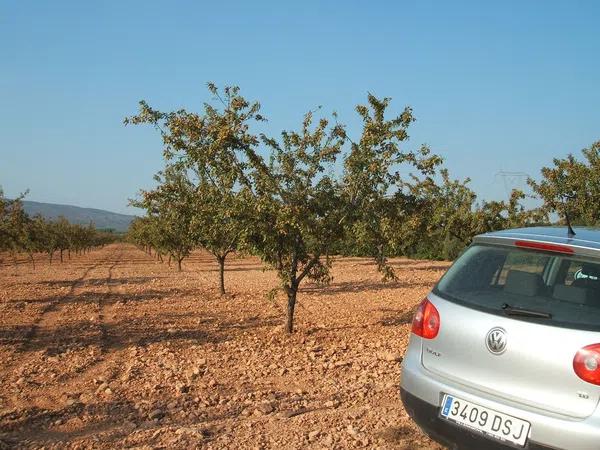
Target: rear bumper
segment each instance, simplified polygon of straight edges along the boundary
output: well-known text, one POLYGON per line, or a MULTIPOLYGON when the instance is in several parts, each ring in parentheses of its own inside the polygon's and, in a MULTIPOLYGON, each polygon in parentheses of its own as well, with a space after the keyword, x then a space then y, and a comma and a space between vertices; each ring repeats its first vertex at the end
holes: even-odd
POLYGON ((412 335, 403 361, 401 387, 402 398, 407 411, 419 426, 434 439, 452 448, 506 449, 512 446, 443 420, 438 416, 439 408, 444 392, 463 399, 522 419, 531 423, 530 435, 525 448, 531 450, 540 449, 596 450, 600 449, 600 418, 597 411, 588 418, 581 420, 571 419, 556 415, 552 415, 488 396, 485 393, 436 375, 424 368, 421 362, 421 339, 412 335))
MULTIPOLYGON (((422 430, 433 439, 441 444, 446 446, 451 449, 456 449, 465 450, 469 449, 476 450, 482 449, 491 450, 502 450, 515 448, 467 429, 455 425, 450 422, 444 420, 439 417, 439 408, 428 403, 409 393, 405 390, 401 388, 401 398, 405 408, 409 415, 422 430)), ((530 441, 525 448, 529 450, 554 450, 554 448, 538 444, 530 441)))

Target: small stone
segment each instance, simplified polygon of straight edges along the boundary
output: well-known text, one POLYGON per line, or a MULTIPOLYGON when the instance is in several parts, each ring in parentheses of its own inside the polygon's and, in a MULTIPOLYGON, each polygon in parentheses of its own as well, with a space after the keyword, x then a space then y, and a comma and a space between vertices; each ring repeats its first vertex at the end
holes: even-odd
POLYGON ((281 417, 286 418, 290 418, 304 414, 310 411, 306 408, 298 408, 300 409, 283 411, 280 414, 281 417))
POLYGON ((170 410, 172 410, 176 409, 178 405, 177 401, 173 401, 167 404, 167 408, 170 410))
POLYGON ((314 442, 319 435, 321 431, 315 430, 308 433, 308 438, 310 442, 314 442))
POLYGON ((269 414, 273 412, 274 410, 274 408, 272 404, 267 402, 264 403, 262 403, 255 409, 260 412, 258 413, 265 414, 269 414))
POLYGON ((148 415, 149 419, 153 420, 157 420, 163 417, 164 416, 164 412, 160 409, 155 409, 148 415))
POLYGON ((347 366, 351 366, 352 364, 352 362, 348 361, 338 361, 333 364, 333 366, 336 368, 347 366))
POLYGON ((112 395, 113 391, 109 388, 106 388, 104 391, 104 393, 108 395, 112 395))
POLYGON ((386 352, 381 352, 377 354, 378 358, 381 360, 389 362, 401 362, 403 359, 402 355, 398 353, 393 353, 389 351, 384 351, 386 352))

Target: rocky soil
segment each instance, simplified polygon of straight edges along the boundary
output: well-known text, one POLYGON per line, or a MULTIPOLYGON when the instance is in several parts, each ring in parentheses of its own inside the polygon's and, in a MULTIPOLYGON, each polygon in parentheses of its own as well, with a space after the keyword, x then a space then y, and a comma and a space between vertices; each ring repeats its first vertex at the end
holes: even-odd
POLYGON ((410 324, 415 307, 447 267, 447 263, 406 260, 393 260, 400 281, 384 284, 369 259, 341 258, 334 265, 334 282, 328 287, 306 284, 299 295, 295 333, 289 337, 282 332, 284 297, 268 300, 265 294, 277 284, 276 276, 253 258, 231 259, 225 279, 229 295, 223 299, 217 294, 217 265, 209 255, 199 252, 186 262, 181 273, 129 245, 115 244, 60 264, 39 260, 35 271, 27 264, 0 267, 0 448, 250 448, 254 449, 279 448, 441 448, 427 439, 408 418, 399 399, 400 362, 409 336, 410 324))

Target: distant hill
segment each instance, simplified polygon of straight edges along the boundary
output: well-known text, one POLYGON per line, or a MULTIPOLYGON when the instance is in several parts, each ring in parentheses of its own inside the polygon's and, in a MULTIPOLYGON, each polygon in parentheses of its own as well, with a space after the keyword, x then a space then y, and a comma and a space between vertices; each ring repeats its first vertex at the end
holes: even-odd
POLYGON ((92 221, 97 229, 113 229, 119 232, 123 232, 127 230, 130 223, 135 216, 116 213, 98 209, 77 207, 77 206, 37 202, 24 200, 23 202, 24 210, 31 216, 39 214, 48 219, 57 219, 60 215, 64 217, 72 223, 79 224, 88 224, 92 221))

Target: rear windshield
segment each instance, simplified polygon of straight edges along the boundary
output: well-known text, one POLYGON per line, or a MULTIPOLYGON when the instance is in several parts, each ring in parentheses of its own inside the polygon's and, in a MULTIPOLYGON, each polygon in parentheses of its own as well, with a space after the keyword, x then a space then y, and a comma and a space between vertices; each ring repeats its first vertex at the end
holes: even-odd
POLYGON ((600 260, 581 257, 501 246, 473 245, 467 249, 442 278, 434 290, 434 293, 449 300, 497 314, 507 314, 510 310, 519 309, 547 314, 552 317, 538 318, 532 317, 528 314, 511 314, 514 318, 573 328, 600 330, 600 260))

